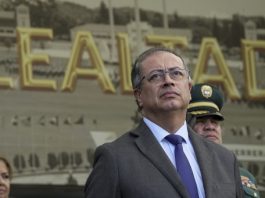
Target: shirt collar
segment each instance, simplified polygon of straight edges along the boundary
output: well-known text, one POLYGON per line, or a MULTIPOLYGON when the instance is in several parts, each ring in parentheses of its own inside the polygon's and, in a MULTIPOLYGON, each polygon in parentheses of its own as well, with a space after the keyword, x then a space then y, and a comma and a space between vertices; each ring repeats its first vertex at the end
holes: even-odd
MULTIPOLYGON (((150 120, 145 117, 143 119, 145 123, 149 128, 159 142, 161 142, 166 136, 170 134, 170 133, 150 120)), ((189 141, 188 134, 187 125, 185 120, 183 124, 179 129, 179 130, 174 133, 175 135, 179 135, 184 139, 186 143, 189 141)))

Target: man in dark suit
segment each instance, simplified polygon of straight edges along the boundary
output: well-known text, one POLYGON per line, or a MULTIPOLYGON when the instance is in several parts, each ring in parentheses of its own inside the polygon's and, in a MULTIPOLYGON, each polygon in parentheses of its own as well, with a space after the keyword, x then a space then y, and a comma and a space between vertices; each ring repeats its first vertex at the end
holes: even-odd
POLYGON ((107 143, 101 146, 96 149, 93 169, 88 178, 85 187, 85 198, 187 198, 191 197, 208 198, 231 198, 242 197, 242 190, 240 182, 239 172, 236 158, 234 154, 223 147, 214 143, 205 140, 190 129, 186 123, 186 113, 189 102, 191 98, 190 91, 192 85, 187 66, 184 63, 183 59, 172 50, 164 48, 151 48, 140 55, 134 63, 131 76, 136 101, 143 118, 136 128, 123 135, 112 143, 107 143), (166 138, 171 134, 180 136, 182 141, 181 146, 184 152, 184 157, 188 163, 185 169, 191 169, 192 178, 189 177, 195 184, 193 188, 186 184, 186 176, 182 176, 181 168, 177 164, 182 161, 175 158, 177 151, 175 146, 166 138), (191 190, 194 190, 194 195, 190 197, 191 190))
MULTIPOLYGON (((223 95, 221 91, 216 87, 209 84, 202 83, 200 84, 196 84, 192 87, 191 92, 192 99, 188 107, 188 115, 189 119, 188 124, 192 127, 194 131, 201 135, 203 137, 218 144, 222 144, 222 128, 220 123, 225 119, 221 112, 224 103, 223 99, 223 95)), ((244 192, 246 198, 259 198, 260 196, 257 187, 256 179, 254 177, 246 168, 240 167, 240 174, 244 192)))

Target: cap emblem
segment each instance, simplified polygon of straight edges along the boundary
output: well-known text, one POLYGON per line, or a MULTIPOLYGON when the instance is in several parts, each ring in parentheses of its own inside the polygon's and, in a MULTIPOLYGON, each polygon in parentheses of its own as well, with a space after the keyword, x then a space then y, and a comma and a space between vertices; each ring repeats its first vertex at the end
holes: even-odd
POLYGON ((203 85, 201 88, 201 92, 204 97, 207 98, 211 97, 212 95, 213 90, 212 89, 209 85, 203 85))

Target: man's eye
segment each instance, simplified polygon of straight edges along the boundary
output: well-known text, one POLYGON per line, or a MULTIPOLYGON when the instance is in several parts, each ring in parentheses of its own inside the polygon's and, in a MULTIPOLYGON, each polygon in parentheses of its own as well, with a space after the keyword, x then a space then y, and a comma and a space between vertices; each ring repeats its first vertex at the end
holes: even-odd
POLYGON ((11 177, 7 174, 2 174, 1 177, 6 180, 7 180, 11 177))
POLYGON ((175 76, 183 76, 184 74, 182 71, 176 70, 171 73, 175 76))
POLYGON ((159 73, 154 73, 150 76, 149 81, 151 81, 156 80, 161 78, 161 74, 159 73))
POLYGON ((205 124, 206 121, 204 120, 199 120, 199 118, 196 122, 199 124, 205 124))
POLYGON ((215 120, 211 120, 211 123, 215 125, 219 124, 217 123, 219 122, 215 120))

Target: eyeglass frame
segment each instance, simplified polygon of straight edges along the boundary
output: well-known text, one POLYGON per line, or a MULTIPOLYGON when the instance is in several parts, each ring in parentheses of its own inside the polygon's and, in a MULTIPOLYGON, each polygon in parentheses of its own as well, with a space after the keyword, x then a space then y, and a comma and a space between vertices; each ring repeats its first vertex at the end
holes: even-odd
POLYGON ((142 76, 141 80, 139 82, 137 87, 139 88, 143 80, 145 79, 149 82, 152 83, 152 80, 154 84, 161 83, 159 82, 165 81, 166 74, 168 73, 170 78, 175 81, 182 80, 187 75, 188 79, 190 75, 190 71, 186 68, 182 68, 175 66, 177 67, 173 67, 166 69, 157 69, 153 70, 146 75, 142 76), (186 73, 183 72, 183 78, 181 79, 176 79, 173 77, 171 76, 177 71, 185 71, 186 73), (159 80, 158 78, 156 82, 151 79, 154 74, 154 72, 162 72, 160 73, 161 75, 159 80))

